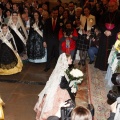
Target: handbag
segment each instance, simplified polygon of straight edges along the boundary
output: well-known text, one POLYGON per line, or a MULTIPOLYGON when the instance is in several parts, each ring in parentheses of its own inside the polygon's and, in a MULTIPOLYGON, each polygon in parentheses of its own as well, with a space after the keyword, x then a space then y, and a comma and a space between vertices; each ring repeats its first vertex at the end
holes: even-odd
POLYGON ((75 108, 75 103, 71 100, 73 99, 70 99, 64 102, 68 102, 65 104, 70 104, 70 106, 66 107, 61 107, 61 120, 71 120, 71 113, 74 108, 75 108))

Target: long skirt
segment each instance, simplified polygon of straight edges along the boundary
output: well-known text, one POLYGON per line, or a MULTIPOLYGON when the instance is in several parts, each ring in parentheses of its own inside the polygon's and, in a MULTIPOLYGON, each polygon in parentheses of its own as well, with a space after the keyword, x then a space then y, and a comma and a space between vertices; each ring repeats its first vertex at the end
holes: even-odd
POLYGON ((66 100, 71 99, 67 90, 65 89, 61 89, 59 86, 57 90, 57 91, 54 97, 54 99, 53 108, 49 111, 45 112, 41 114, 42 110, 42 108, 44 105, 45 100, 46 96, 47 95, 45 95, 41 104, 39 104, 39 98, 38 101, 35 106, 34 109, 37 114, 36 115, 36 120, 45 120, 50 116, 56 116, 60 117, 60 112, 61 104, 65 103, 66 100))

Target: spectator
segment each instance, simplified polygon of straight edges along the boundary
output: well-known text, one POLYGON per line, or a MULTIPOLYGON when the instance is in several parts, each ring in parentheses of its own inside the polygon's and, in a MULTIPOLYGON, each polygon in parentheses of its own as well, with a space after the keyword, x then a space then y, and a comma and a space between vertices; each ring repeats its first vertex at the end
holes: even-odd
POLYGON ((6 7, 5 10, 8 9, 12 11, 11 4, 10 2, 7 2, 5 6, 6 7))
POLYGON ((21 17, 22 19, 26 30, 28 35, 29 35, 29 31, 30 27, 31 18, 29 18, 28 14, 24 13, 21 15, 21 17))
POLYGON ((79 107, 74 108, 71 115, 71 120, 92 120, 92 116, 90 111, 86 108, 82 106, 77 106, 79 107))
POLYGON ((58 35, 60 28, 60 20, 58 18, 58 10, 57 8, 53 8, 52 13, 52 17, 46 20, 45 25, 44 23, 43 38, 44 42, 43 43, 44 47, 48 48, 47 49, 47 61, 46 66, 44 70, 45 71, 47 72, 50 68, 51 66, 51 62, 54 56, 56 61, 57 61, 59 54, 59 44, 58 35))
POLYGON ((49 15, 48 11, 43 11, 42 14, 42 21, 43 25, 44 25, 46 21, 49 17, 49 15))
POLYGON ((22 9, 24 9, 23 13, 24 12, 29 16, 27 17, 31 17, 30 9, 26 6, 22 9))
POLYGON ((60 29, 59 34, 60 48, 59 47, 60 51, 59 49, 60 53, 60 54, 64 52, 70 54, 72 58, 73 58, 75 51, 76 45, 76 41, 78 37, 78 34, 76 29, 74 27, 73 29, 73 24, 69 21, 67 21, 64 28, 62 29, 60 29))
POLYGON ((3 9, 4 8, 0 7, 0 23, 1 25, 4 21, 4 18, 3 9))
POLYGON ((69 16, 70 14, 69 19, 69 20, 73 22, 75 18, 75 7, 74 2, 70 1, 72 2, 69 2, 68 6, 69 12, 69 16))
POLYGON ((59 6, 58 10, 59 12, 59 16, 58 14, 59 19, 62 19, 63 17, 64 7, 63 6, 59 6))
POLYGON ((18 13, 20 12, 19 9, 19 5, 17 4, 13 4, 12 8, 13 10, 14 11, 18 13))
POLYGON ((64 18, 60 19, 60 27, 63 27, 69 19, 69 10, 67 9, 65 9, 63 13, 63 17, 64 18))
POLYGON ((59 11, 59 7, 62 5, 62 1, 61 0, 57 0, 57 6, 56 6, 59 11))
POLYGON ((84 66, 86 62, 87 55, 87 51, 89 47, 89 42, 90 42, 88 38, 88 37, 90 34, 90 33, 92 26, 96 24, 96 21, 95 16, 91 15, 90 12, 90 8, 87 6, 86 5, 83 9, 84 14, 82 16, 81 14, 80 20, 81 26, 80 24, 80 29, 79 34, 81 35, 81 39, 79 40, 80 44, 79 44, 78 48, 80 51, 80 60, 79 64, 82 64, 84 66))
POLYGON ((88 55, 90 59, 89 65, 90 63, 91 65, 94 61, 94 57, 97 55, 99 47, 99 41, 101 34, 100 30, 97 26, 93 26, 92 28, 93 30, 93 34, 91 29, 90 41, 91 39, 91 45, 89 49, 88 50, 88 55))
POLYGON ((82 8, 81 7, 77 7, 75 10, 75 18, 80 19, 80 17, 82 13, 82 8))
POLYGON ((11 16, 11 10, 7 9, 5 12, 5 16, 6 16, 4 19, 4 23, 6 23, 7 24, 11 16))
POLYGON ((39 5, 38 10, 38 12, 40 13, 41 19, 43 16, 42 17, 43 10, 42 5, 39 5))
POLYGON ((95 67, 101 70, 106 71, 108 66, 107 60, 108 62, 108 57, 110 53, 112 47, 115 43, 117 34, 119 32, 120 28, 120 11, 118 9, 117 1, 115 0, 110 0, 109 5, 108 3, 108 8, 109 8, 107 12, 106 13, 102 15, 99 25, 101 31, 101 35, 99 45, 99 49, 95 64, 95 67))

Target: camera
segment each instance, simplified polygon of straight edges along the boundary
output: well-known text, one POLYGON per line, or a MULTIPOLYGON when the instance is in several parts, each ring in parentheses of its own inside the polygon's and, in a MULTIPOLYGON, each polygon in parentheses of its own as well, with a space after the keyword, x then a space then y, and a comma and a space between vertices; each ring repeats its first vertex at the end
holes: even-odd
POLYGON ((66 29, 65 31, 67 36, 70 36, 72 34, 72 30, 70 29, 66 29))
POLYGON ((96 35, 94 34, 92 34, 88 37, 91 39, 96 37, 96 35))
POLYGON ((111 80, 114 85, 113 87, 116 87, 116 90, 110 90, 107 95, 108 101, 112 102, 112 103, 116 101, 119 96, 120 98, 120 73, 114 73, 112 76, 111 80))

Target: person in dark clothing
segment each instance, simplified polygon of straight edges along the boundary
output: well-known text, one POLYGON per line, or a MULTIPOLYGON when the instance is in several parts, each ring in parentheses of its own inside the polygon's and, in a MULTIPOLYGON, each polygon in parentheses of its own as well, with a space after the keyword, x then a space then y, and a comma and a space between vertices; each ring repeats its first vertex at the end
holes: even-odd
POLYGON ((45 25, 44 23, 43 35, 43 39, 44 43, 43 41, 43 46, 47 48, 47 61, 46 66, 44 70, 46 72, 50 69, 51 65, 51 62, 54 56, 56 61, 57 61, 59 54, 59 44, 58 35, 60 27, 60 22, 59 22, 60 20, 58 18, 58 10, 57 8, 53 8, 52 13, 52 17, 46 20, 45 25))
POLYGON ((90 63, 91 65, 94 61, 95 59, 93 58, 97 55, 99 47, 99 42, 101 34, 101 33, 98 27, 96 25, 92 27, 91 32, 90 39, 91 41, 91 45, 88 50, 88 55, 90 59, 89 65, 90 63))
POLYGON ((118 11, 117 1, 115 1, 111 0, 108 5, 109 11, 102 15, 99 26, 100 26, 101 34, 99 45, 99 49, 95 64, 95 67, 101 70, 106 71, 108 66, 107 61, 108 61, 108 57, 110 53, 111 49, 114 44, 116 40, 116 36, 119 31, 120 27, 120 11, 118 11))

